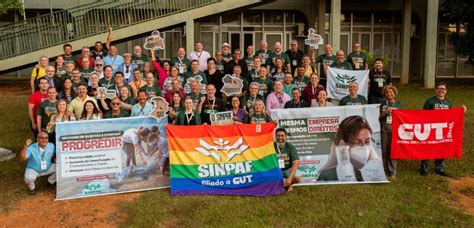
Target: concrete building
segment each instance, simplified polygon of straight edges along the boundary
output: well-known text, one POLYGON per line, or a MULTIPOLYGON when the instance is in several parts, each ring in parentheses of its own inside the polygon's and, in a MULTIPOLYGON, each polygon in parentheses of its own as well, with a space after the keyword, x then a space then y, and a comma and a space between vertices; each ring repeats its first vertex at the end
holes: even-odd
MULTIPOLYGON (((466 57, 456 55, 448 41, 448 34, 456 30, 456 26, 448 24, 441 6, 442 0, 329 0, 244 0, 240 1, 228 0, 193 1, 189 2, 204 2, 198 6, 150 20, 138 22, 132 26, 122 26, 115 30, 113 36, 114 43, 118 44, 119 52, 131 52, 134 45, 142 45, 145 38, 155 29, 159 29, 166 42, 166 50, 158 54, 161 59, 168 59, 175 55, 178 47, 186 47, 186 51, 191 51, 196 41, 202 41, 206 50, 213 54, 225 42, 231 44, 232 49, 239 48, 243 50, 249 45, 258 46, 261 40, 267 40, 271 49, 275 41, 281 41, 283 50, 288 49, 291 40, 296 39, 303 46, 307 28, 313 28, 324 37, 324 42, 333 44, 335 50, 342 49, 347 53, 351 52, 353 42, 357 42, 375 57, 386 56, 391 60, 389 66, 385 66, 395 77, 399 77, 402 83, 407 83, 411 80, 422 80, 426 88, 433 88, 436 78, 474 78, 474 66, 465 63, 466 57)), ((26 66, 30 66, 42 53, 48 56, 55 56, 62 53, 62 43, 16 56, 0 60, 0 73, 29 75, 30 70, 20 70, 26 66)), ((80 0, 70 1, 50 1, 26 1, 27 17, 36 12, 45 14, 65 8, 76 7, 95 1, 80 0)), ((66 41, 73 44, 75 50, 79 50, 82 46, 92 46, 96 40, 105 41, 105 23, 102 30, 92 36, 66 41)), ((127 10, 122 4, 148 2, 143 0, 115 1, 108 3, 127 10)), ((8 17, 2 16, 1 20, 22 21, 21 15, 10 13, 8 17)), ((163 4, 181 4, 188 1, 170 0, 157 0, 163 4)), ((130 8, 128 14, 138 8, 130 8)), ((108 1, 96 1, 100 4, 108 1)), ((118 25, 123 25, 119 20, 118 25)))

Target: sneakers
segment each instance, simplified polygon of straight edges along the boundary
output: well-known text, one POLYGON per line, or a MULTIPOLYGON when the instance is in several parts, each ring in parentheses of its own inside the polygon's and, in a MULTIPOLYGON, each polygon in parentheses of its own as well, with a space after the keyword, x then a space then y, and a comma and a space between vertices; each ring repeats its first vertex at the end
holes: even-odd
POLYGON ((31 190, 28 188, 27 187, 28 194, 31 195, 35 195, 36 194, 36 190, 35 189, 31 190))

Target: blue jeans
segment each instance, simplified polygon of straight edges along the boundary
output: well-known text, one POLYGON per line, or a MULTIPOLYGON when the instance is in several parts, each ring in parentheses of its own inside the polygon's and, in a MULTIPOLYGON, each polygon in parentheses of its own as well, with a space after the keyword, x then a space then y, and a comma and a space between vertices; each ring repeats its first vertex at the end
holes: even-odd
MULTIPOLYGON (((435 171, 438 172, 443 172, 444 170, 444 159, 435 159, 435 171)), ((428 173, 428 164, 429 160, 423 160, 421 161, 420 172, 423 172, 428 173)))

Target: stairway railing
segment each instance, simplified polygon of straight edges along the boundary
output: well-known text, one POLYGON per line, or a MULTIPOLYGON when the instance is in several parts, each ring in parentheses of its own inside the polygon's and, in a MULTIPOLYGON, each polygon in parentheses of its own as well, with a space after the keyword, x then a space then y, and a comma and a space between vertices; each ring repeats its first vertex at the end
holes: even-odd
POLYGON ((125 1, 105 0, 96 3, 84 5, 65 10, 57 11, 50 14, 43 15, 20 22, 10 24, 0 27, 0 60, 9 58, 61 44, 107 32, 108 26, 112 26, 114 29, 127 27, 140 23, 218 2, 221 0, 129 0, 125 1))

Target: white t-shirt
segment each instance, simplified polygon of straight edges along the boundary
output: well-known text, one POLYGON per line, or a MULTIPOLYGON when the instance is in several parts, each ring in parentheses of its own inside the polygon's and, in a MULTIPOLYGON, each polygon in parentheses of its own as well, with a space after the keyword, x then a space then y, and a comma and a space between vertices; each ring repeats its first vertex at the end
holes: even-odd
POLYGON ((135 129, 132 128, 125 131, 122 136, 122 141, 125 143, 138 144, 139 142, 139 138, 137 134, 137 131, 139 130, 135 129))
POLYGON ((198 60, 199 62, 199 69, 202 73, 203 72, 206 70, 207 70, 207 61, 211 56, 209 53, 209 52, 203 50, 202 52, 198 53, 197 53, 194 51, 190 53, 189 52, 188 58, 190 61, 194 60, 198 60))

